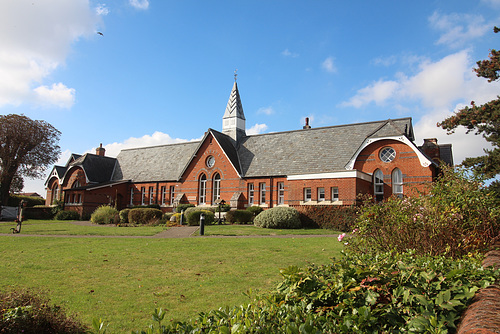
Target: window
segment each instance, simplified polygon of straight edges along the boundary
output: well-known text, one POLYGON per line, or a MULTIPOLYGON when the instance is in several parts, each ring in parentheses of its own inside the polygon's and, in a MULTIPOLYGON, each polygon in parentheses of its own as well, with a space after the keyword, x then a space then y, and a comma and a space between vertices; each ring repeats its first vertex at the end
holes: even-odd
POLYGON ((149 187, 149 204, 153 204, 154 202, 154 187, 150 186, 152 187, 149 187))
POLYGON ((59 200, 59 188, 57 183, 56 183, 53 188, 52 191, 52 202, 50 203, 54 204, 56 200, 59 200))
POLYGON ((248 203, 249 205, 253 205, 254 203, 254 185, 253 183, 249 183, 248 186, 248 203))
POLYGON ((308 202, 311 201, 311 188, 304 188, 304 202, 308 202))
POLYGON ((266 183, 260 183, 260 204, 265 204, 266 202, 266 183))
POLYGON ((166 201, 166 186, 161 186, 161 199, 160 201, 161 205, 165 205, 166 201))
POLYGON ((380 151, 379 156, 382 161, 387 163, 393 161, 396 156, 396 151, 391 147, 385 147, 380 151))
POLYGON ((321 187, 317 189, 317 201, 324 201, 325 199, 325 189, 322 187, 321 187))
POLYGON ((278 182, 278 205, 284 205, 284 182, 278 182))
POLYGON ((76 188, 81 186, 80 182, 81 181, 77 180, 72 184, 71 188, 76 188))
POLYGON ((206 181, 207 183, 206 175, 204 174, 202 174, 199 181, 199 204, 206 204, 206 181))
POLYGON ((130 206, 133 206, 134 190, 134 188, 131 188, 130 191, 130 206))
POLYGON ((174 204, 175 196, 175 186, 170 186, 170 205, 173 205, 174 204))
POLYGON ((146 193, 145 187, 141 187, 141 205, 145 205, 145 201, 146 193))
POLYGON ((82 203, 82 195, 80 194, 78 194, 78 203, 82 203))
POLYGON ((374 186, 374 191, 375 199, 378 201, 382 201, 384 197, 384 187, 383 174, 381 170, 377 169, 374 174, 373 178, 375 179, 373 180, 374 186))
POLYGON ((332 187, 331 190, 331 199, 332 203, 334 201, 339 201, 339 191, 338 187, 332 187))
POLYGON ((397 168, 393 170, 392 175, 392 188, 393 194, 399 197, 403 197, 403 177, 402 173, 400 169, 397 168))
POLYGON ((213 203, 220 199, 220 184, 221 180, 220 175, 219 173, 216 173, 213 179, 213 188, 212 186, 213 192, 213 203))

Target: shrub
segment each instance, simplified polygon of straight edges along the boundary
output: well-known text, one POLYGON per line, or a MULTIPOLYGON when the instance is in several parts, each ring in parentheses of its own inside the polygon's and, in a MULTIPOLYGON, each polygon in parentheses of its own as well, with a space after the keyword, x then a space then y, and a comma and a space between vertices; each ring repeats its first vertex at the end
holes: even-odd
MULTIPOLYGON (((221 212, 228 212, 232 209, 231 208, 230 204, 225 203, 225 205, 224 203, 221 207, 221 212)), ((218 209, 217 210, 218 212, 218 209)))
POLYGON ((322 205, 310 205, 306 206, 302 206, 298 209, 300 213, 300 218, 303 226, 309 228, 317 228, 328 229, 345 232, 352 231, 356 221, 358 208, 356 207, 330 206, 322 205))
POLYGON ((52 211, 52 207, 44 206, 34 206, 36 207, 25 208, 24 212, 25 218, 26 219, 42 219, 44 220, 53 219, 54 215, 52 211))
POLYGON ((130 210, 128 217, 129 223, 136 224, 155 224, 161 219, 163 214, 161 210, 152 208, 136 208, 130 210))
POLYGON ((431 184, 427 193, 416 197, 402 199, 394 197, 383 203, 376 203, 370 202, 365 204, 357 221, 358 237, 351 240, 350 245, 353 250, 383 252, 393 249, 400 252, 410 249, 415 249, 418 254, 438 255, 443 254, 453 257, 459 257, 471 253, 484 250, 499 238, 500 228, 500 208, 495 203, 495 198, 481 185, 480 181, 466 175, 464 170, 458 170, 446 169, 443 174, 435 183, 431 184))
POLYGON ((227 222, 232 223, 252 223, 254 216, 252 212, 245 210, 235 210, 227 212, 225 217, 227 222))
POLYGON ((80 220, 80 216, 78 212, 74 211, 63 210, 63 211, 56 212, 58 213, 54 216, 54 220, 80 220))
POLYGON ((90 221, 93 223, 98 224, 117 224, 120 220, 119 211, 114 208, 107 205, 103 205, 101 206, 100 206, 92 213, 90 221))
POLYGON ((45 294, 27 290, 20 291, 0 292, 0 333, 10 333, 39 334, 88 333, 88 328, 73 317, 68 317, 60 306, 48 304, 50 301, 44 296, 45 294))
POLYGON ((135 205, 131 207, 131 209, 138 208, 150 208, 159 209, 160 211, 161 207, 159 204, 149 204, 147 205, 135 205))
POLYGON ((121 210, 119 213, 120 224, 127 224, 129 223, 128 218, 129 213, 131 209, 128 208, 121 210))
POLYGON ((195 226, 200 224, 200 217, 201 213, 205 213, 205 225, 209 225, 213 224, 215 220, 215 216, 214 213, 208 210, 198 210, 200 209, 192 211, 185 215, 186 221, 189 226, 195 226))
POLYGON ((22 200, 26 201, 27 202, 26 207, 32 207, 36 205, 44 205, 45 203, 45 199, 39 197, 20 195, 16 195, 10 194, 8 199, 7 206, 13 206, 17 207, 21 201, 22 200))
POLYGON ((179 213, 183 211, 184 209, 184 211, 188 208, 196 206, 193 204, 180 204, 175 208, 177 209, 175 209, 177 213, 179 213))
POLYGON ((259 214, 254 220, 254 225, 265 228, 289 229, 300 228, 301 226, 301 222, 299 217, 299 213, 296 209, 288 207, 276 207, 264 211, 259 214))
POLYGON ((259 206, 250 206, 249 208, 248 206, 246 210, 252 213, 254 217, 261 213, 263 210, 263 208, 259 206))

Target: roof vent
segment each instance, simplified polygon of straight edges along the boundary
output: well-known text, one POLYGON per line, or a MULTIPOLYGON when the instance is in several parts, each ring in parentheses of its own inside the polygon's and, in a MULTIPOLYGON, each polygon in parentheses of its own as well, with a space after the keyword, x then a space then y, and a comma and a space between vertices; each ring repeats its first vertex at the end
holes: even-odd
POLYGON ((307 116, 305 119, 305 123, 306 123, 303 127, 303 129, 311 129, 311 126, 309 124, 309 119, 307 116))

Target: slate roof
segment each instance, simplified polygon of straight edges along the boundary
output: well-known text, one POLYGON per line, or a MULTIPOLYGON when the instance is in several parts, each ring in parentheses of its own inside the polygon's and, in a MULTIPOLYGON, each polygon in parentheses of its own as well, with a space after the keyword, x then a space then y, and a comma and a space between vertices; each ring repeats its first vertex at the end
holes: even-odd
POLYGON ((89 183, 99 183, 106 182, 110 181, 113 174, 116 162, 116 158, 100 156, 93 154, 87 153, 79 157, 68 165, 67 170, 74 166, 80 166, 84 170, 89 183))
POLYGON ((116 158, 118 162, 113 176, 113 180, 131 180, 135 182, 176 181, 192 157, 200 143, 201 142, 191 142, 133 149, 126 149, 121 151, 116 158))
POLYGON ((251 136, 243 139, 238 151, 244 177, 292 175, 345 171, 345 167, 366 138, 406 135, 411 139, 412 131, 411 118, 400 119, 318 128, 251 136))
POLYGON ((452 145, 450 144, 441 144, 440 146, 439 144, 440 152, 440 156, 441 160, 450 166, 452 166, 454 165, 452 152, 452 145))

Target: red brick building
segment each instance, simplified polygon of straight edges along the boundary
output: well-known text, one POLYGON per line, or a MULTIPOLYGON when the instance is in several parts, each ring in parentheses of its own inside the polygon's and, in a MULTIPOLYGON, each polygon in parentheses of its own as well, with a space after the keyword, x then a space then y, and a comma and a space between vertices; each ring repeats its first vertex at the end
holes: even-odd
POLYGON ((201 141, 142 148, 122 150, 116 158, 106 157, 102 145, 97 149, 96 154, 72 155, 65 166, 55 166, 46 182, 47 192, 46 200, 48 206, 57 199, 64 200, 66 209, 76 210, 81 213, 90 213, 98 206, 104 204, 116 205, 120 209, 136 205, 159 204, 164 211, 171 211, 180 203, 190 203, 200 206, 213 206, 222 198, 234 208, 243 208, 256 205, 266 208, 279 206, 322 205, 350 205, 355 203, 358 194, 371 194, 380 200, 393 195, 410 195, 416 189, 422 189, 422 184, 432 181, 437 174, 439 160, 453 165, 451 145, 438 145, 436 139, 426 140, 421 148, 415 144, 411 118, 405 118, 318 128, 311 128, 308 123, 300 130, 247 136, 245 130, 245 118, 237 85, 235 81, 223 118, 222 132, 208 129, 201 141))

